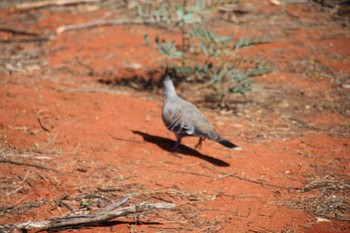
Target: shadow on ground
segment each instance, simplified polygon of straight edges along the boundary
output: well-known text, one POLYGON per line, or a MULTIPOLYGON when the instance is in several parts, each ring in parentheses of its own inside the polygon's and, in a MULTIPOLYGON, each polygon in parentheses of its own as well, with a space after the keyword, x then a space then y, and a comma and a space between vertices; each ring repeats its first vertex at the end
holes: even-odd
MULTIPOLYGON (((183 145, 179 145, 180 152, 177 152, 184 155, 186 155, 196 157, 212 164, 216 166, 225 167, 231 166, 230 165, 230 164, 222 160, 206 155, 202 154, 199 152, 193 149, 183 145)), ((131 131, 135 134, 142 136, 145 141, 155 144, 166 151, 173 152, 171 149, 175 142, 175 141, 165 138, 157 136, 152 135, 138 131, 131 131)))
POLYGON ((132 73, 124 75, 121 77, 116 76, 114 77, 107 77, 99 79, 98 82, 109 86, 119 86, 131 88, 138 91, 141 91, 156 92, 162 89, 162 83, 161 78, 164 72, 156 69, 152 69, 145 74, 136 74, 132 73))

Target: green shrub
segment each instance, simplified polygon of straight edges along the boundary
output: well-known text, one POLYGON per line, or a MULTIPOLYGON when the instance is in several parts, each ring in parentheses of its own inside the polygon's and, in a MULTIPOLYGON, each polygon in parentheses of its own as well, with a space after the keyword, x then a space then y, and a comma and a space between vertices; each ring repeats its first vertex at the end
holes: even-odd
POLYGON ((163 55, 168 59, 174 60, 179 62, 170 62, 177 78, 186 78, 186 80, 207 80, 220 94, 220 102, 222 102, 226 96, 232 93, 238 93, 245 94, 252 91, 253 77, 271 72, 272 70, 263 59, 248 57, 248 58, 238 55, 238 50, 247 47, 269 42, 272 38, 256 37, 242 37, 235 39, 234 35, 220 36, 205 27, 203 20, 208 17, 210 12, 223 6, 236 7, 239 1, 212 0, 212 1, 201 0, 189 5, 185 0, 180 4, 173 4, 168 1, 159 0, 157 1, 150 1, 145 6, 137 5, 137 14, 149 24, 162 26, 164 28, 178 28, 181 33, 181 43, 177 44, 172 41, 167 41, 157 36, 152 44, 147 33, 144 34, 145 43, 149 46, 153 46, 163 55))

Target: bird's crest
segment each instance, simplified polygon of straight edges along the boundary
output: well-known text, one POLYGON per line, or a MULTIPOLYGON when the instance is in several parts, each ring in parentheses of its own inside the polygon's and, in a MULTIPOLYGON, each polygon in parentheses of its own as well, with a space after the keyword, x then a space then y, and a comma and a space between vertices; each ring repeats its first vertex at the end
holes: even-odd
POLYGON ((165 73, 165 74, 169 74, 169 71, 168 62, 166 62, 165 73))
POLYGON ((168 77, 169 79, 171 77, 170 74, 169 70, 168 61, 166 61, 165 71, 163 76, 163 80, 168 77))

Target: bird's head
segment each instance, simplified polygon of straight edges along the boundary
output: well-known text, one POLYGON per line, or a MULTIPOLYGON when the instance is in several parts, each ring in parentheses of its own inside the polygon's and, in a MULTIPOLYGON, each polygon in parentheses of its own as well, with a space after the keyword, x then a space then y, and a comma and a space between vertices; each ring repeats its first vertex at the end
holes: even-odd
POLYGON ((172 82, 168 67, 167 65, 162 79, 163 85, 163 94, 164 100, 166 99, 173 98, 177 96, 173 82, 172 82))

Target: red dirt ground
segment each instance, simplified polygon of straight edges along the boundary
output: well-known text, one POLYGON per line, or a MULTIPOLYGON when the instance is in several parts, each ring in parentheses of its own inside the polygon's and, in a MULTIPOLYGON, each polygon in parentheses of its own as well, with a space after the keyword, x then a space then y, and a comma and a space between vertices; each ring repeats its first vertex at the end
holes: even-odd
MULTIPOLYGON (((83 23, 98 19, 111 12, 119 18, 132 17, 131 10, 110 1, 104 1, 104 5, 87 5, 52 7, 19 12, 9 5, 2 6, 0 13, 4 27, 33 32, 43 36, 53 35, 48 42, 21 42, 0 44, 2 52, 0 74, 0 152, 0 224, 42 219, 76 213, 93 212, 127 195, 133 196, 126 204, 146 202, 168 202, 176 204, 176 208, 123 217, 109 223, 75 229, 80 232, 308 232, 350 232, 349 191, 350 118, 350 31, 344 22, 316 4, 289 4, 275 5, 268 1, 246 1, 242 5, 247 14, 239 15, 236 23, 221 20, 217 14, 211 24, 218 32, 241 35, 258 34, 275 37, 275 41, 247 49, 245 53, 262 56, 275 67, 275 71, 256 79, 256 85, 260 90, 244 96, 233 95, 230 102, 234 112, 212 108, 204 100, 201 86, 193 87, 183 82, 177 89, 184 97, 198 105, 220 134, 242 147, 243 151, 231 151, 213 142, 207 140, 199 151, 194 150, 195 138, 184 138, 181 153, 174 154, 170 150, 174 141, 174 135, 165 129, 160 116, 162 101, 159 89, 151 91, 141 90, 134 76, 149 79, 150 72, 157 71, 156 83, 165 61, 155 50, 144 45, 143 34, 146 30, 151 38, 165 32, 161 29, 137 25, 102 27, 56 34, 55 29, 61 25, 83 23), (314 213, 327 201, 322 193, 327 192, 326 197, 344 198, 343 204, 332 211, 314 213), (311 186, 320 182, 332 182, 338 189, 327 189, 328 186, 311 186), (131 79, 129 87, 118 85, 120 79, 131 79), (8 161, 44 166, 34 167, 12 163, 8 161), (309 190, 297 190, 292 188, 314 187, 309 190)), ((0 31, 1 40, 25 39, 30 38, 0 31)), ((180 38, 176 31, 165 33, 167 38, 180 38)))

